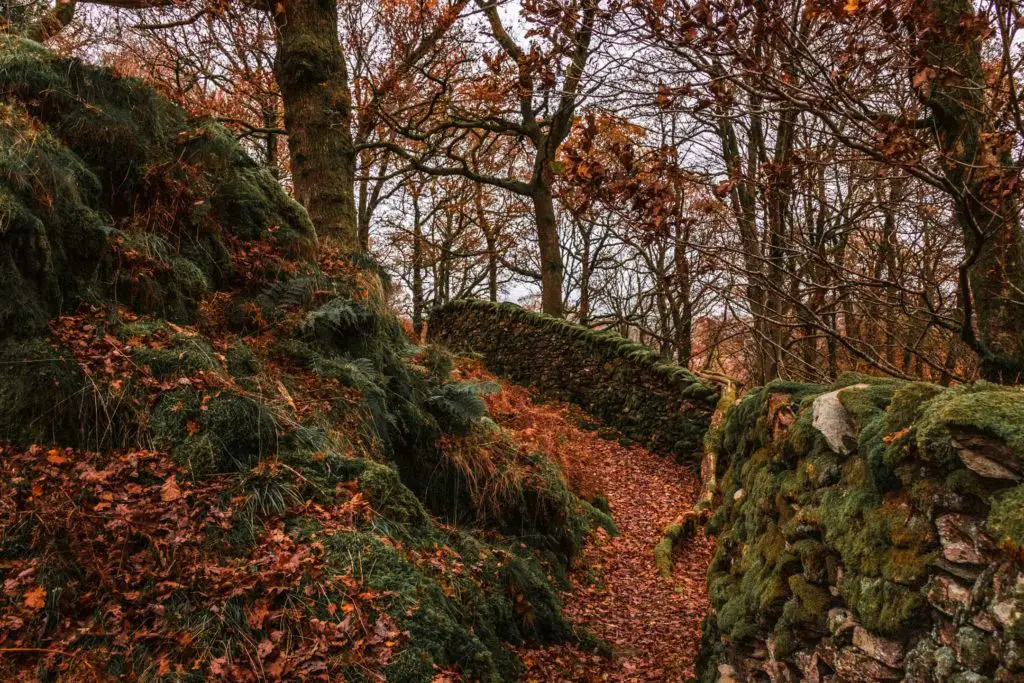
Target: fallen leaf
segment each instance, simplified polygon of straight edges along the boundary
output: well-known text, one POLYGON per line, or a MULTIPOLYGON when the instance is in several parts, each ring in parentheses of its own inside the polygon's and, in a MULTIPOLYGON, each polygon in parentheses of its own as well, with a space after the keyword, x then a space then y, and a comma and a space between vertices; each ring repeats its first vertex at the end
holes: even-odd
POLYGON ((181 498, 182 496, 182 492, 178 486, 174 474, 164 482, 161 488, 161 500, 164 502, 172 502, 181 498))
POLYGON ((46 606, 47 590, 41 586, 37 586, 26 592, 23 602, 26 606, 32 609, 42 609, 46 606))

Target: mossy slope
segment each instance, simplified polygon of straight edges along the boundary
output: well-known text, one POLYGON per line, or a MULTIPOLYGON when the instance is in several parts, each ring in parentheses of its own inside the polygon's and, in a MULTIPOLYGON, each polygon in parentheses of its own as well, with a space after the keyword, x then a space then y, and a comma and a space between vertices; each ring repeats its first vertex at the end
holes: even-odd
POLYGON ((515 680, 520 668, 513 644, 573 639, 552 586, 592 525, 610 521, 567 490, 563 476, 543 455, 520 452, 487 420, 477 387, 454 383, 435 353, 411 347, 385 305, 381 281, 371 268, 319 247, 305 212, 217 124, 189 118, 140 83, 48 53, 39 45, 0 35, 0 369, 0 462, 0 577, 7 587, 0 603, 0 644, 25 654, 3 658, 0 675, 69 680, 86 672, 157 680, 280 677, 367 681, 376 671, 395 681, 426 681, 445 669, 475 680, 515 680), (500 441, 480 473, 477 446, 500 441), (506 494, 486 501, 478 495, 481 482, 506 494))

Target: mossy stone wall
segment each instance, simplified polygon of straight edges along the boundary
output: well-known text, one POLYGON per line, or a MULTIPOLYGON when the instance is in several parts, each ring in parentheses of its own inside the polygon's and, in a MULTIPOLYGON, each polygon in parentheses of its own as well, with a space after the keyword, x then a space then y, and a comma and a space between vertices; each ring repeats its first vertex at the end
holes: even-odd
POLYGON ((718 389, 684 368, 665 361, 649 348, 632 342, 613 332, 592 330, 510 304, 461 299, 432 310, 427 331, 431 340, 459 351, 480 353, 491 369, 516 381, 535 387, 546 395, 573 402, 636 441, 688 463, 698 463, 702 440, 717 402, 718 389))
POLYGON ((751 392, 732 408, 719 439, 719 505, 708 526, 718 539, 707 579, 713 612, 706 620, 698 671, 701 682, 722 680, 1001 681, 1024 680, 1024 453, 1024 391, 985 384, 952 388, 850 375, 830 387, 777 382, 751 392))

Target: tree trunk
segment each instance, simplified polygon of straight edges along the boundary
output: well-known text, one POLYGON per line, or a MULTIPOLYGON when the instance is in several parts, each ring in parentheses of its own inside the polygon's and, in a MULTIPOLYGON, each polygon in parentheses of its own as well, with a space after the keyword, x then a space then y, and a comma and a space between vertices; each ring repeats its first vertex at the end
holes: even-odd
POLYGON ((578 317, 578 321, 581 326, 587 326, 590 318, 590 290, 591 268, 591 231, 588 229, 581 229, 582 245, 580 282, 580 295, 578 317))
POLYGON ((988 90, 982 64, 982 32, 986 26, 977 19, 972 0, 919 0, 920 25, 915 27, 917 53, 925 78, 916 84, 921 98, 932 114, 936 138, 943 157, 943 174, 953 189, 956 221, 963 233, 966 258, 960 271, 963 313, 963 339, 979 353, 981 374, 987 381, 1014 383, 1024 378, 1024 238, 1016 196, 1019 177, 1012 160, 1012 139, 999 133, 987 109, 986 94, 988 90))
POLYGON ((359 251, 354 190, 356 158, 351 131, 351 103, 344 56, 338 37, 337 4, 331 0, 282 0, 271 7, 277 31, 274 72, 282 98, 296 199, 305 207, 320 236, 332 240, 348 252, 359 251))
POLYGON ((751 341, 753 347, 754 367, 750 370, 754 384, 765 384, 774 378, 769 369, 771 362, 759 333, 764 317, 765 289, 762 250, 758 229, 756 184, 752 174, 757 167, 756 150, 757 138, 760 134, 759 102, 752 102, 750 118, 750 138, 748 142, 748 172, 744 173, 739 141, 735 129, 732 112, 722 110, 717 123, 723 158, 731 185, 730 196, 733 212, 739 226, 746 283, 745 306, 750 312, 751 318, 749 325, 754 332, 751 341))
POLYGON ((363 173, 358 182, 357 238, 361 250, 369 252, 370 215, 369 206, 369 184, 368 169, 369 165, 367 161, 369 154, 367 151, 362 156, 362 165, 363 173))
POLYGON ((275 178, 280 178, 280 170, 277 155, 278 136, 274 131, 278 125, 278 114, 273 104, 267 104, 262 111, 264 127, 269 131, 266 134, 264 142, 265 146, 265 165, 275 178))
POLYGON ((488 231, 485 236, 487 251, 487 267, 488 293, 489 301, 494 302, 498 302, 498 260, 497 247, 493 235, 488 231))
POLYGON ((484 193, 482 185, 478 184, 474 189, 474 206, 479 226, 484 236, 487 252, 487 272, 489 300, 495 303, 498 299, 498 270, 499 260, 497 250, 497 240, 494 228, 487 216, 483 203, 484 193))
POLYGON ((413 242, 412 267, 412 319, 413 327, 417 340, 422 340, 424 323, 423 316, 423 237, 421 215, 418 192, 413 192, 412 196, 413 208, 413 242))
POLYGON ((673 248, 674 274, 676 294, 673 298, 672 310, 677 362, 684 367, 688 366, 692 352, 692 319, 691 280, 690 265, 686 253, 686 246, 689 240, 689 228, 683 225, 683 216, 678 215, 676 233, 673 248))
POLYGON ((557 224, 552 193, 549 186, 540 182, 531 196, 533 201, 537 230, 541 270, 542 310, 545 314, 563 318, 563 282, 564 267, 561 255, 557 229, 557 224))

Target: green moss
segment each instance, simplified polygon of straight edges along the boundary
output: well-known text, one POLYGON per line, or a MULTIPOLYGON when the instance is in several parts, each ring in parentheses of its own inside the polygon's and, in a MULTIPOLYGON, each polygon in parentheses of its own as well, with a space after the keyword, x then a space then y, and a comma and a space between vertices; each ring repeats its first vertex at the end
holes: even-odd
POLYGON ((799 558, 804 578, 811 583, 821 585, 826 585, 828 581, 827 567, 826 562, 828 551, 820 541, 810 538, 804 538, 793 543, 793 551, 799 558))
POLYGON ((788 586, 793 597, 785 603, 780 624, 790 627, 798 625, 812 629, 824 635, 826 631, 826 615, 833 598, 827 589, 811 584, 802 575, 796 574, 788 577, 788 586))
POLYGON ((262 404, 251 398, 224 391, 208 397, 202 397, 192 388, 184 388, 163 394, 152 413, 151 428, 155 445, 171 449, 176 459, 197 475, 248 469, 263 457, 275 453, 279 445, 277 422, 270 411, 262 404))
POLYGON ((263 456, 276 452, 278 445, 277 422, 264 405, 249 397, 223 392, 209 400, 199 419, 200 428, 207 431, 219 454, 219 468, 225 469, 250 467, 263 456))
POLYGON ((995 493, 991 497, 990 502, 991 506, 988 517, 987 526, 989 533, 999 540, 1011 543, 1016 548, 1024 548, 1024 484, 1016 487, 995 493))
POLYGON ((90 413, 89 408, 91 393, 86 378, 76 363, 59 350, 52 348, 44 341, 36 339, 21 341, 11 340, 0 342, 0 369, 4 377, 0 384, 0 441, 10 441, 21 446, 37 443, 77 444, 82 442, 81 432, 90 413))
POLYGON ((228 371, 234 378, 239 379, 251 377, 259 372, 261 368, 261 364, 251 349, 241 341, 237 341, 228 348, 226 354, 226 362, 228 371))
POLYGON ((201 338, 193 336, 175 335, 169 345, 160 348, 140 347, 132 353, 132 359, 137 365, 149 367, 155 377, 161 379, 191 376, 200 370, 212 370, 218 366, 218 362, 211 347, 201 338))
POLYGON ((953 471, 945 477, 943 483, 945 488, 952 492, 960 494, 966 494, 975 496, 982 500, 986 497, 989 490, 989 486, 984 479, 974 472, 965 468, 961 468, 953 471))
POLYGON ((840 586, 840 591, 845 601, 865 628, 884 635, 894 635, 915 623, 920 623, 927 615, 928 606, 919 592, 881 578, 870 578, 846 573, 840 586))
POLYGON ((756 633, 756 627, 750 620, 750 611, 744 595, 734 594, 717 610, 717 627, 721 632, 729 634, 731 638, 739 642, 751 637, 756 633))
POLYGON ((152 413, 150 424, 153 439, 157 447, 172 448, 188 431, 187 426, 189 421, 197 418, 200 411, 200 395, 189 386, 162 394, 152 413))
MULTIPOLYGON (((0 288, 5 294, 0 300, 0 338, 13 334, 23 337, 45 333, 47 320, 59 312, 62 302, 91 298, 112 265, 106 240, 109 232, 98 206, 100 182, 87 166, 48 131, 33 125, 21 105, 0 104, 0 226, 0 288)), ((11 56, 5 52, 7 39, 0 35, 0 84, 5 63, 11 56)))
POLYGON ((893 396, 896 386, 890 382, 884 383, 872 383, 867 388, 859 389, 852 389, 839 393, 840 402, 858 425, 863 425, 886 410, 893 396))
POLYGON ((524 639, 531 642, 557 642, 571 639, 571 629, 561 614, 561 603, 553 590, 540 565, 523 557, 515 557, 502 567, 500 572, 506 591, 512 602, 513 610, 517 615, 518 626, 524 639))
POLYGON ((951 443, 957 432, 977 433, 998 439, 1007 445, 1017 457, 1024 458, 1024 392, 1016 389, 1003 389, 988 385, 980 384, 970 387, 953 389, 935 397, 929 402, 917 427, 917 446, 923 458, 933 463, 946 467, 954 467, 958 460, 951 443))
MULTIPOLYGON (((435 665, 443 667, 458 666, 463 674, 475 680, 491 681, 512 680, 521 669, 517 658, 502 647, 501 642, 568 637, 568 628, 558 615, 557 598, 535 565, 518 557, 503 561, 487 552, 482 559, 482 574, 475 577, 436 577, 405 559, 395 547, 374 535, 365 533, 338 533, 326 539, 330 561, 342 571, 360 574, 367 585, 390 596, 390 603, 386 608, 409 635, 409 642, 388 668, 388 680, 417 682, 432 677, 435 665), (445 591, 442 580, 450 586, 445 591)), ((482 546, 466 538, 453 540, 456 547, 464 542, 463 555, 469 559, 481 559, 482 546)))
POLYGON ((414 538, 421 542, 431 543, 434 539, 430 531, 431 524, 429 517, 422 504, 401 481, 397 473, 393 469, 381 464, 365 460, 365 468, 358 476, 358 482, 361 490, 381 516, 373 521, 381 533, 408 539, 414 538))
POLYGON ((273 242, 295 254, 311 255, 315 244, 314 232, 306 214, 265 170, 258 168, 226 130, 207 121, 194 121, 142 83, 71 59, 59 58, 29 42, 5 33, 0 43, 0 145, 0 220, 5 226, 0 245, 0 285, 11 294, 0 303, 0 336, 43 333, 47 318, 83 300, 117 299, 136 308, 180 322, 192 322, 200 298, 231 276, 230 258, 220 233, 273 242))
POLYGON ((891 434, 911 426, 922 416, 927 402, 944 391, 942 387, 933 384, 921 382, 905 383, 898 387, 894 393, 886 412, 885 433, 891 434))

